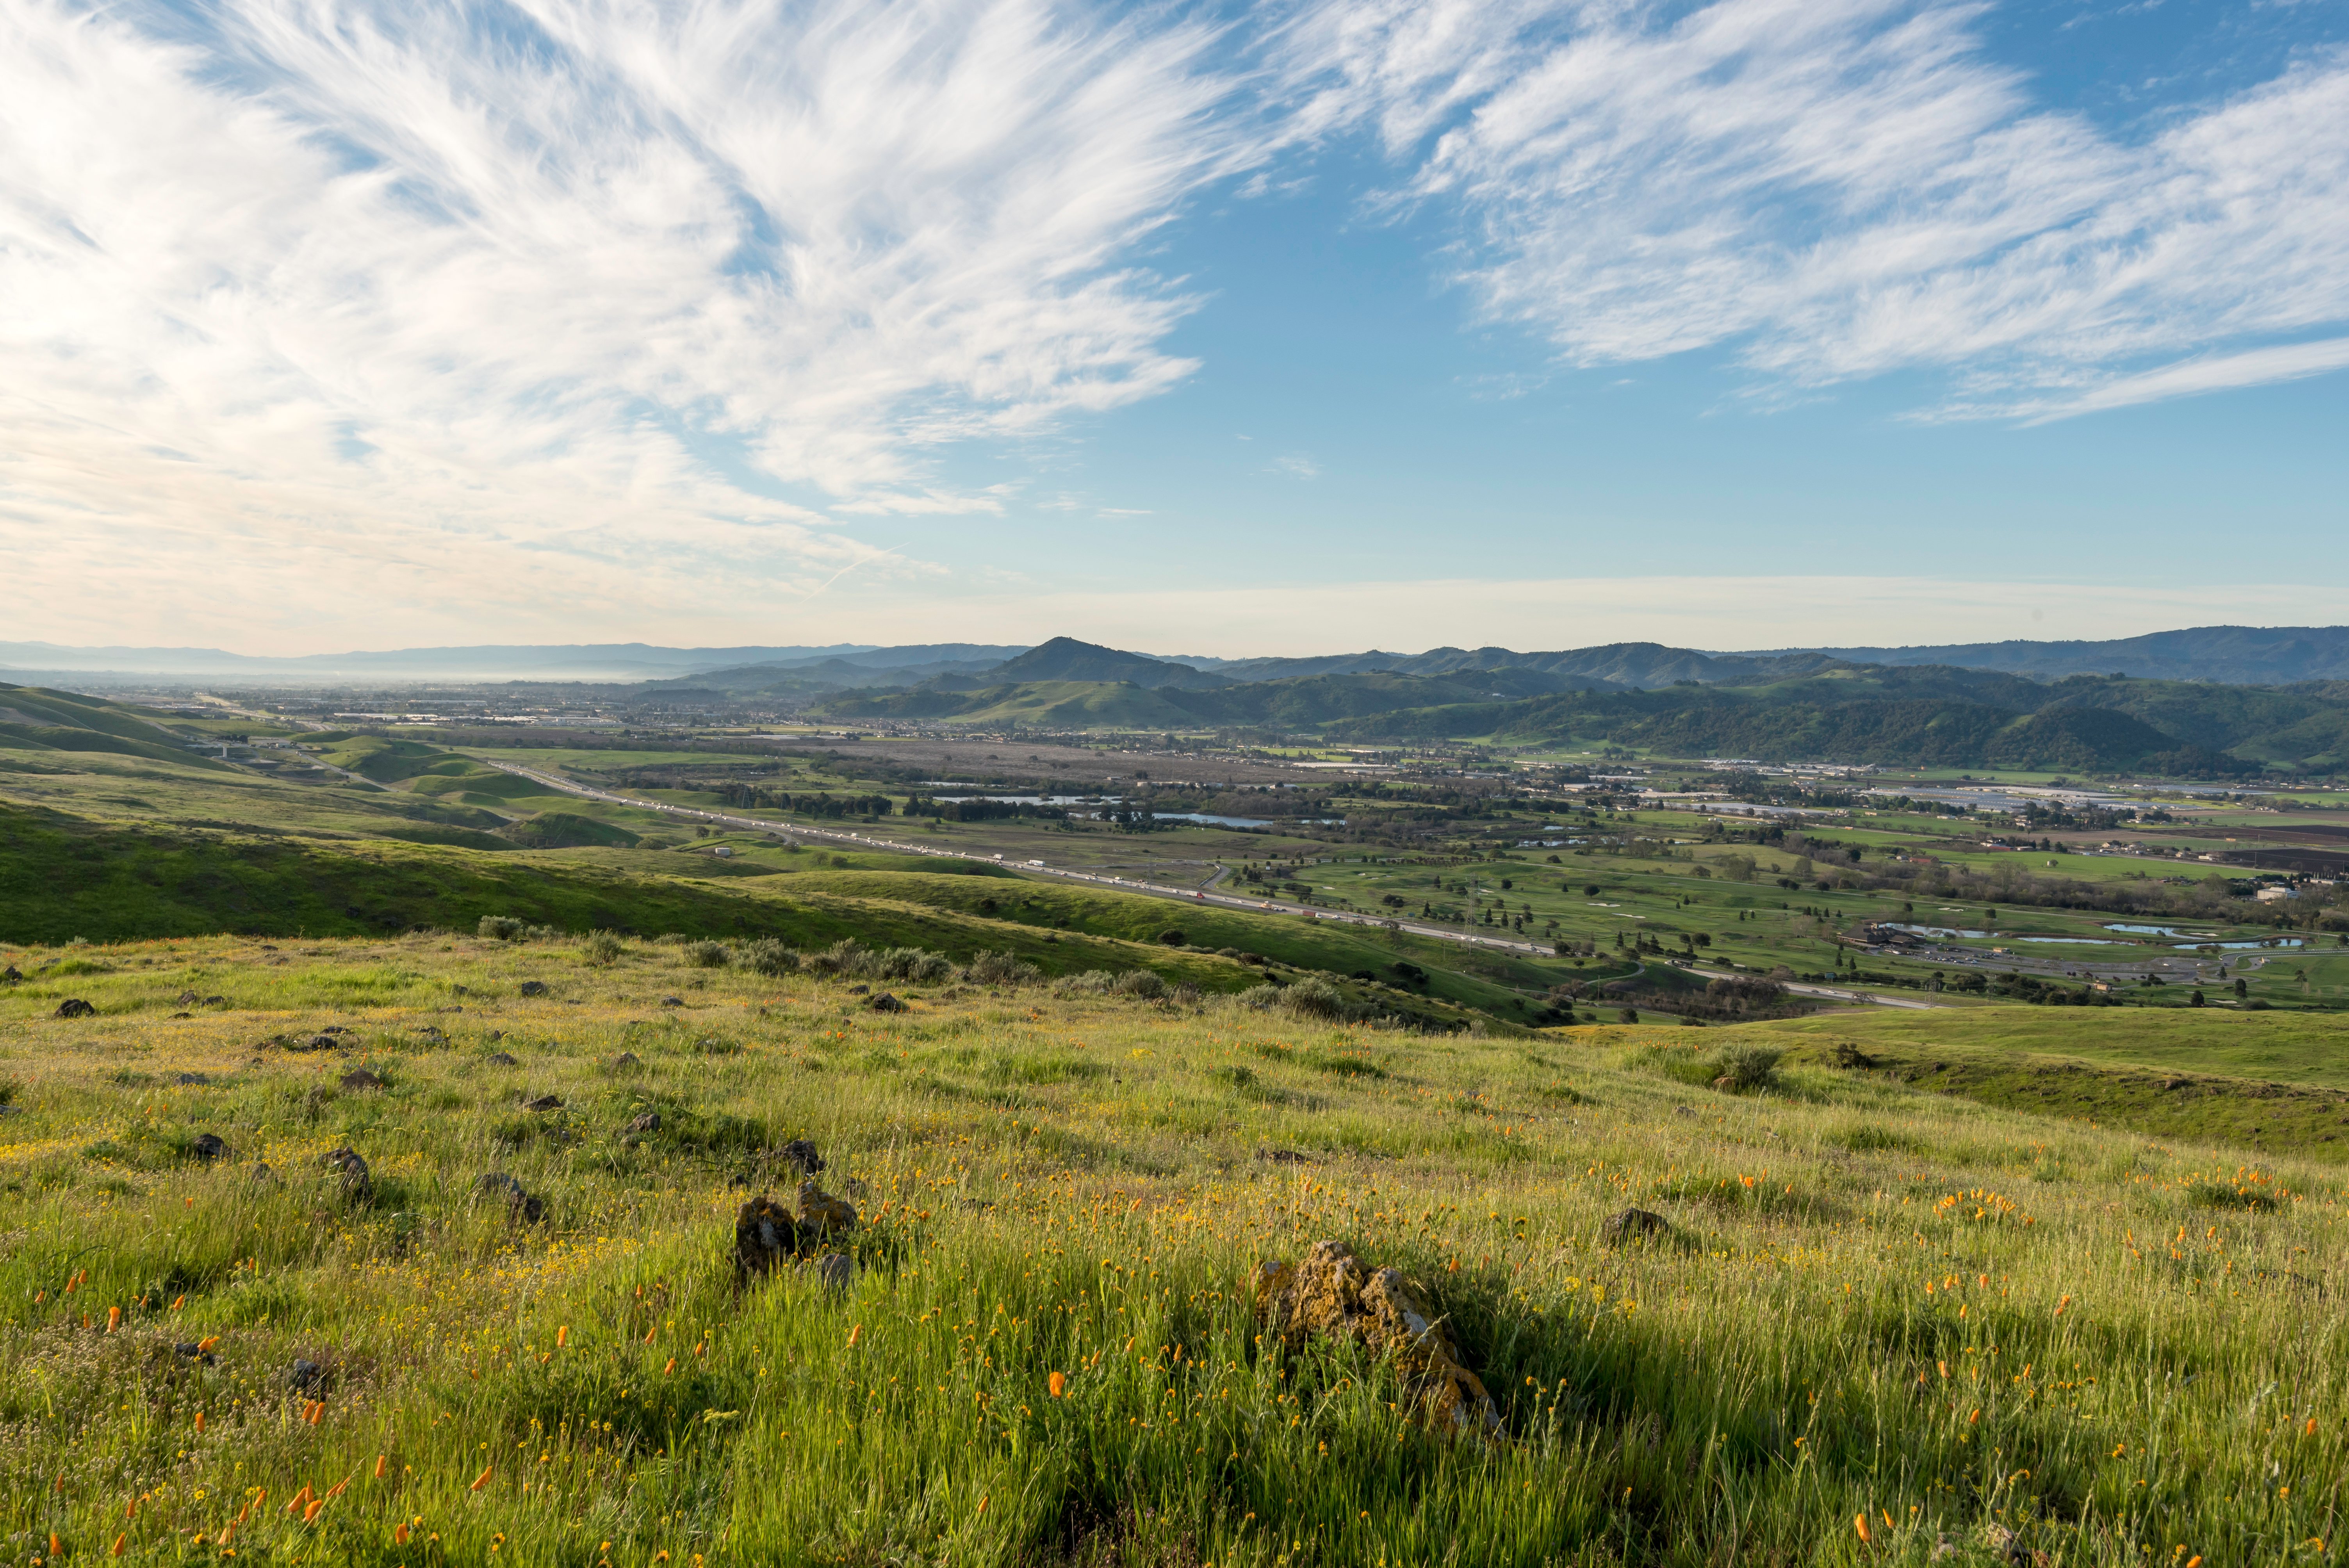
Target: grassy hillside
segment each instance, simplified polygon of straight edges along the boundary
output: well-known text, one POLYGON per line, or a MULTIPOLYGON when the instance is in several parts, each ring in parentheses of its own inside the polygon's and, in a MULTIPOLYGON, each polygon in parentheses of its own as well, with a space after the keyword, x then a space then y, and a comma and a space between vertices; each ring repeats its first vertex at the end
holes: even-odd
POLYGON ((2349 1455, 2349 1325, 2336 1274, 2349 1232, 2337 1169, 1974 1105, 1876 1069, 1758 1066, 1733 1047, 1785 1031, 1578 1030, 1536 1041, 1423 1037, 1334 1027, 1223 1002, 1196 1016, 1076 991, 911 986, 911 1012, 878 1015, 836 981, 698 968, 688 948, 631 944, 601 966, 570 945, 431 937, 270 947, 212 939, 109 950, 75 975, 98 1016, 55 1020, 50 996, 0 991, 0 1529, 37 1554, 340 1563, 1360 1564, 2323 1563, 2335 1547, 2349 1455), (1493 1439, 1437 1429, 1413 1360, 1259 1320, 1256 1271, 1328 1239, 1400 1270, 1493 1400, 1493 1439), (740 1204, 797 1181, 771 1151, 808 1138, 862 1222, 827 1244, 857 1264, 836 1291, 809 1271, 739 1282, 729 1262, 740 1204), (1668 1227, 1643 1242, 1611 1240, 1606 1219, 1636 1203, 1668 1227), (340 1147, 367 1161, 368 1190, 347 1191, 321 1162, 340 1147), (493 1172, 540 1202, 535 1219, 481 1181, 493 1172), (163 1020, 182 989, 224 1000, 163 1020))
POLYGON ((226 770, 222 764, 189 752, 158 722, 161 716, 59 691, 0 684, 0 750, 104 753, 171 761, 206 770, 226 770))
POLYGON ((1186 946, 1211 950, 1232 947, 1300 967, 1402 983, 1398 962, 1426 966, 1427 978, 1407 988, 1524 1021, 1539 1011, 1538 995, 1571 974, 1579 978, 1599 975, 1495 951, 1463 951, 1458 945, 1297 916, 1271 916, 1040 880, 1019 882, 1014 889, 927 874, 885 876, 817 873, 795 884, 920 903, 1040 928, 1071 930, 1161 946, 1169 933, 1180 933, 1186 946))

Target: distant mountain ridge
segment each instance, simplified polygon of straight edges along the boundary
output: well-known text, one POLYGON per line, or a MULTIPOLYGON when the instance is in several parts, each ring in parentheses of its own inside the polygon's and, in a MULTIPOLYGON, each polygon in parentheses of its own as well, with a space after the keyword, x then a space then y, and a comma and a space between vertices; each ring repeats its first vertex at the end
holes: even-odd
POLYGON ((1180 658, 1131 652, 1061 636, 1036 645, 956 643, 885 646, 867 644, 683 648, 644 644, 496 645, 267 657, 203 648, 72 647, 40 642, 0 642, 0 677, 26 672, 236 677, 266 682, 429 679, 453 681, 565 680, 685 683, 726 691, 812 689, 854 686, 867 670, 874 686, 904 686, 929 680, 965 681, 976 686, 1058 680, 1129 681, 1146 689, 1197 689, 1326 676, 1455 676, 1485 670, 1530 671, 1551 677, 1557 689, 1652 689, 1687 680, 1711 686, 1788 678, 1843 666, 1951 666, 2053 680, 2081 673, 2265 686, 2349 679, 2349 626, 2267 628, 2222 625, 2178 629, 2123 639, 1707 651, 1637 641, 1547 652, 1444 646, 1412 655, 1378 650, 1300 657, 1180 658))
POLYGON ((2349 679, 2349 626, 2268 628, 2220 625, 2160 632, 2130 638, 2101 641, 2011 641, 1969 645, 1788 649, 1746 655, 1755 657, 1824 656, 1854 663, 1898 665, 1938 665, 2004 671, 2051 678, 2077 674, 2122 674, 2147 678, 2250 685, 2278 685, 2349 679))

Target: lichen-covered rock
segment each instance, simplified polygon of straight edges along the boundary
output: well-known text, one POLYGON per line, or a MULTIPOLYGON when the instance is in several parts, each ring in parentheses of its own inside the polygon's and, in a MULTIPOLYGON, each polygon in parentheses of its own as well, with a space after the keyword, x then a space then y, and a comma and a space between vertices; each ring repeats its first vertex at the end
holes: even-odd
POLYGON ((97 1010, 87 999, 69 998, 58 1004, 52 1016, 57 1018, 66 1019, 94 1016, 97 1010))
POLYGON ((336 1179, 343 1195, 353 1201, 363 1201, 371 1195, 371 1177, 367 1162, 354 1149, 344 1147, 331 1150, 322 1157, 322 1163, 336 1179))
POLYGON ((739 1210, 734 1256, 738 1274, 746 1278, 771 1273, 798 1254, 800 1244, 799 1227, 790 1212, 771 1196, 762 1194, 743 1203, 739 1210))
POLYGON ((216 1134, 209 1131, 198 1135, 190 1145, 190 1152, 193 1158, 207 1162, 228 1158, 231 1153, 229 1146, 216 1134))
POLYGON ((777 1163, 789 1165, 798 1170, 803 1178, 815 1176, 826 1169, 826 1162, 812 1140, 795 1138, 771 1152, 777 1163))
POLYGON ((854 1229, 859 1224, 859 1214, 854 1205, 844 1199, 825 1193, 813 1179, 801 1181, 797 1196, 797 1218, 802 1230, 815 1237, 854 1229))
POLYGON ((342 1076, 339 1081, 340 1088, 347 1091, 357 1092, 380 1090, 386 1088, 386 1081, 367 1068, 358 1068, 342 1076))
POLYGON ((564 1103, 560 1097, 550 1093, 522 1101, 521 1109, 529 1112, 545 1112, 561 1109, 564 1103))
POLYGON ((660 1113, 656 1110, 647 1110, 634 1118, 624 1126, 623 1132, 628 1135, 640 1136, 659 1130, 663 1124, 660 1113))
POLYGON ((1498 1409, 1423 1292, 1394 1268, 1371 1268, 1340 1242, 1318 1242, 1298 1265, 1272 1260, 1258 1264, 1252 1284, 1258 1318, 1294 1348, 1313 1337, 1350 1338, 1394 1363, 1409 1391, 1415 1413, 1433 1429, 1457 1435, 1494 1435, 1502 1429, 1498 1409))

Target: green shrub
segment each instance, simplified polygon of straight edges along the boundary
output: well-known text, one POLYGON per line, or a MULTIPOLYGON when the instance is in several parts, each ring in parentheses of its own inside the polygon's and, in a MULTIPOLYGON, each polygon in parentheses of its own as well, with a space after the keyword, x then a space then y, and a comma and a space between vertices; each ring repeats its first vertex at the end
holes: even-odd
POLYGON ((709 939, 688 944, 684 949, 684 956, 688 965, 703 968, 724 968, 730 963, 731 955, 724 944, 709 939))
POLYGON ((582 958, 590 965, 605 967, 616 961, 624 951, 624 944, 619 936, 608 930, 598 930, 589 934, 580 949, 582 958))
POLYGON ((1776 1068, 1785 1052, 1777 1048, 1750 1045, 1732 1047, 1714 1058, 1713 1064, 1714 1086, 1738 1092, 1749 1092, 1773 1087, 1776 1082, 1776 1068))
POLYGON ((736 957, 740 965, 760 975, 772 977, 794 974, 801 966, 801 954, 780 940, 772 938, 758 938, 743 944, 736 957))
POLYGON ((1166 995, 1167 988, 1162 977, 1148 969, 1135 969, 1119 975, 1111 987, 1112 993, 1119 996, 1146 1000, 1157 1000, 1166 995))
POLYGON ((501 916, 482 916, 477 924, 477 935, 485 938, 509 942, 521 939, 527 928, 525 923, 518 918, 501 916))

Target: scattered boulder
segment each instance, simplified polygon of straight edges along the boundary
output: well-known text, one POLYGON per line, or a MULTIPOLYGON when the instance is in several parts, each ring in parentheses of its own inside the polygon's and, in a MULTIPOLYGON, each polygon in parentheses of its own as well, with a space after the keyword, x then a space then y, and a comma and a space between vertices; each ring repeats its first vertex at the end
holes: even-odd
POLYGON ((1315 1243, 1299 1264, 1267 1261, 1257 1264, 1254 1283, 1257 1317, 1295 1348, 1315 1336, 1350 1338, 1392 1360, 1404 1379, 1415 1409, 1432 1429, 1457 1435, 1495 1436, 1502 1429, 1498 1409, 1479 1378, 1465 1367, 1462 1354, 1425 1295, 1393 1267, 1372 1270, 1341 1243, 1324 1241, 1315 1243))
POLYGON ((626 1071, 642 1066, 641 1060, 635 1053, 624 1051, 615 1058, 611 1065, 614 1071, 626 1071))
POLYGON ((1651 1211, 1630 1207, 1610 1216, 1601 1224, 1602 1244, 1617 1246, 1669 1232, 1670 1222, 1664 1216, 1651 1211))
POLYGON ((212 1081, 209 1076, 200 1072, 182 1072, 176 1075, 173 1081, 178 1087, 208 1086, 212 1081))
POLYGON ((272 1167, 264 1161, 255 1162, 250 1180, 256 1185, 269 1185, 275 1183, 276 1176, 272 1167))
POLYGON ((97 1010, 93 1005, 85 1000, 78 998, 68 998, 58 1006, 52 1016, 57 1018, 65 1019, 83 1017, 95 1015, 97 1010))
POLYGON ((183 1007, 194 1006, 202 1000, 193 989, 185 989, 175 999, 175 1005, 183 1007))
POLYGON ((660 1006, 666 1008, 682 1008, 685 1005, 681 998, 674 996, 664 996, 659 1003, 660 1006))
POLYGON ((286 1381, 290 1389, 296 1393, 307 1394, 319 1386, 325 1376, 324 1369, 318 1363, 305 1358, 296 1358, 286 1372, 286 1381))
POLYGON ((735 1253, 737 1275, 747 1278, 769 1274, 799 1253, 799 1230, 791 1213, 771 1196, 762 1194, 743 1203, 738 1212, 735 1253))
POLYGON ((512 1220, 524 1223, 535 1223, 544 1216, 545 1205, 542 1199, 528 1192, 514 1177, 502 1172, 488 1172, 477 1178, 476 1188, 479 1196, 503 1205, 512 1220))
POLYGON ((811 1179, 801 1181, 796 1201, 797 1217, 801 1229, 819 1239, 836 1231, 854 1230, 860 1222, 856 1207, 846 1200, 824 1192, 814 1180, 811 1179))
POLYGON ((867 995, 870 991, 870 986, 864 984, 857 984, 847 986, 847 995, 867 995))
POLYGON ((338 1083, 343 1089, 350 1091, 361 1091, 382 1090, 387 1087, 386 1081, 367 1068, 358 1068, 342 1076, 338 1083))
POLYGON ((856 1269, 855 1260, 847 1254, 835 1253, 823 1255, 814 1261, 813 1271, 820 1283, 833 1291, 845 1291, 853 1281, 856 1269))
POLYGON ((534 980, 529 980, 522 983, 519 988, 520 995, 523 996, 542 996, 549 994, 549 987, 544 982, 534 980))
POLYGON ((15 985, 21 982, 24 977, 20 970, 15 965, 10 965, 4 970, 0 970, 0 984, 15 985))
POLYGON ((525 1100, 522 1104, 521 1109, 532 1112, 545 1112, 562 1109, 564 1103, 560 1097, 550 1093, 525 1100))
POLYGON ((168 1016, 171 1020, 180 1020, 191 1018, 193 1015, 185 1011, 180 1011, 168 1016))
POLYGON ((826 1169, 826 1162, 810 1140, 797 1139, 789 1141, 779 1149, 771 1151, 771 1157, 777 1163, 790 1165, 797 1169, 803 1177, 812 1177, 826 1169))
POLYGON ((1287 1149, 1275 1148, 1256 1150, 1256 1158, 1273 1163, 1310 1163, 1310 1157, 1299 1151, 1287 1149))
POLYGON ((217 1365, 218 1357, 211 1352, 204 1350, 200 1342, 180 1342, 172 1346, 174 1354, 179 1357, 195 1361, 207 1366, 217 1365))
POLYGON ((209 1006, 225 1005, 227 999, 222 995, 217 995, 202 998, 202 1005, 209 1006))
POLYGON ((501 1067, 513 1067, 518 1065, 518 1059, 507 1052, 501 1051, 491 1054, 485 1060, 488 1065, 501 1067))
POLYGON ((631 1119, 623 1130, 625 1133, 632 1135, 642 1135, 659 1130, 662 1125, 662 1118, 657 1110, 648 1110, 631 1119))
POLYGON ((367 1162, 354 1149, 343 1147, 328 1151, 322 1159, 323 1167, 336 1175, 343 1196, 353 1201, 363 1201, 372 1194, 371 1177, 367 1162))
POLYGON ((208 1162, 229 1158, 232 1152, 228 1145, 216 1133, 205 1132, 197 1136, 190 1144, 190 1152, 196 1159, 208 1162))
POLYGON ((866 1005, 874 1012, 897 1013, 910 1011, 909 1005, 890 993, 883 992, 871 997, 866 1005))

